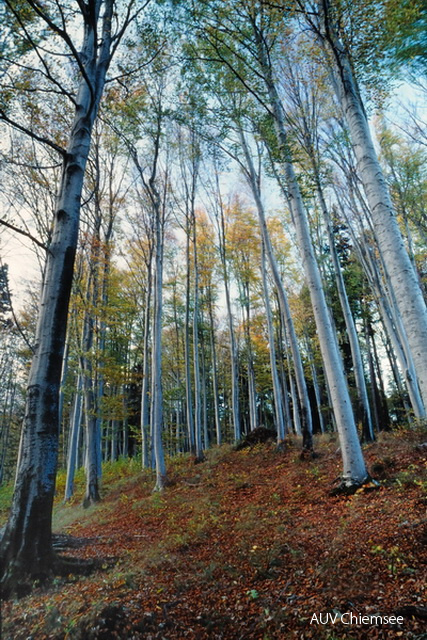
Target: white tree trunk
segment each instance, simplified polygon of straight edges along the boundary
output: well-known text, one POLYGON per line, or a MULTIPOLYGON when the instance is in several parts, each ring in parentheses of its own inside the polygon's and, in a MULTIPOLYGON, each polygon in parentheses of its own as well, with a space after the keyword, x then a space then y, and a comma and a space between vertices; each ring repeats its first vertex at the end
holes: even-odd
POLYGON ((330 20, 328 4, 324 2, 321 6, 321 13, 324 22, 322 42, 327 44, 335 62, 335 75, 337 92, 348 124, 359 171, 370 209, 377 240, 394 289, 399 311, 408 339, 424 403, 427 404, 427 308, 412 264, 407 252, 396 218, 389 193, 377 156, 372 139, 367 118, 346 50, 340 41, 330 20))
POLYGON ((83 380, 80 372, 78 376, 74 399, 69 441, 67 463, 66 485, 65 488, 64 500, 66 501, 70 500, 74 492, 74 477, 77 464, 77 452, 79 440, 82 412, 82 394, 83 380))
POLYGON ((262 242, 261 269, 262 281, 268 333, 270 365, 273 387, 274 405, 276 422, 277 438, 278 443, 284 440, 286 430, 282 407, 281 390, 277 368, 275 342, 272 316, 267 279, 266 271, 264 242, 262 242))
POLYGON ((147 265, 147 286, 145 303, 144 326, 143 349, 143 365, 142 380, 141 403, 141 418, 142 454, 142 468, 150 468, 149 443, 149 426, 150 422, 149 418, 150 398, 149 400, 150 377, 150 332, 152 281, 152 262, 151 258, 147 265))
POLYGON ((212 288, 209 284, 208 291, 208 305, 210 325, 210 342, 212 362, 212 375, 213 391, 214 413, 215 424, 216 442, 217 446, 221 445, 222 439, 219 405, 217 371, 217 365, 216 346, 212 299, 212 288))
POLYGON ((406 336, 405 332, 399 331, 401 325, 398 320, 390 305, 389 298, 382 283, 377 264, 373 258, 369 248, 356 236, 350 222, 346 217, 348 224, 348 228, 352 238, 358 257, 376 300, 384 326, 393 346, 393 348, 404 376, 407 389, 415 416, 422 419, 426 415, 423 402, 421 397, 409 347, 404 348, 402 344, 402 338, 406 342, 406 336))
POLYGON ((257 428, 258 424, 257 415, 257 407, 256 392, 255 375, 253 363, 253 357, 251 333, 250 310, 250 291, 248 282, 244 282, 242 286, 244 299, 244 303, 243 306, 246 313, 246 317, 244 322, 245 328, 247 355, 248 398, 249 412, 249 429, 252 431, 257 428))
POLYGON ((241 437, 240 412, 239 386, 238 371, 238 354, 233 319, 228 270, 225 229, 225 220, 222 202, 219 203, 218 227, 218 235, 222 270, 225 293, 227 314, 227 318, 230 342, 231 378, 231 394, 232 398, 231 402, 232 410, 234 433, 234 441, 238 442, 241 437))
POLYGON ((28 381, 28 388, 17 483, 15 489, 10 516, 3 536, 1 554, 4 590, 11 588, 21 573, 41 576, 50 570, 55 561, 52 546, 52 511, 58 455, 58 398, 74 263, 79 226, 80 204, 84 175, 90 147, 92 130, 105 84, 105 78, 111 57, 111 33, 114 4, 113 0, 103 2, 91 2, 91 16, 84 15, 84 40, 80 57, 87 78, 81 77, 76 97, 76 110, 67 150, 63 160, 62 177, 59 189, 52 239, 47 256, 36 334, 36 346, 28 381), (101 5, 104 5, 102 40, 97 41, 97 30, 101 5))
POLYGON ((186 242, 186 295, 185 318, 184 348, 185 364, 186 409, 187 429, 190 453, 195 454, 195 440, 194 423, 192 393, 190 357, 190 290, 191 280, 190 276, 191 272, 190 257, 190 219, 187 215, 186 242))
POLYGON ((193 250, 194 285, 193 314, 193 358, 194 380, 194 394, 195 398, 194 409, 195 452, 196 460, 203 460, 202 435, 201 412, 202 397, 201 390, 200 368, 199 349, 199 281, 198 265, 196 220, 194 208, 192 206, 193 250))
POLYGON ((368 476, 359 440, 346 381, 337 342, 337 338, 332 325, 321 282, 319 270, 315 257, 301 195, 292 163, 290 151, 287 140, 283 110, 272 75, 272 71, 267 59, 263 42, 259 42, 260 61, 273 112, 280 152, 283 163, 292 217, 303 262, 305 277, 310 293, 325 371, 327 378, 340 441, 343 463, 343 484, 349 485, 362 483, 368 476))
POLYGON ((166 476, 166 470, 163 445, 162 441, 163 419, 162 367, 162 350, 161 346, 162 328, 162 321, 163 257, 163 245, 164 239, 159 207, 156 212, 155 275, 154 298, 153 342, 152 365, 152 386, 153 390, 152 405, 152 431, 153 447, 156 469, 156 480, 155 491, 161 491, 164 487, 166 476))
POLYGON ((360 407, 363 439, 367 441, 372 441, 375 439, 372 422, 364 371, 362 356, 354 319, 351 310, 334 240, 331 219, 325 202, 320 184, 320 178, 316 174, 317 188, 319 200, 324 219, 326 224, 330 254, 332 259, 337 290, 347 332, 351 353, 357 393, 360 407))
MULTIPOLYGON (((303 447, 310 450, 313 446, 312 439, 312 415, 302 361, 294 326, 287 297, 279 271, 268 231, 264 207, 262 203, 258 177, 256 174, 252 158, 242 129, 240 129, 240 137, 246 161, 247 171, 246 176, 256 204, 261 232, 265 250, 269 263, 278 295, 279 305, 289 341, 295 370, 295 374, 301 410, 302 423, 301 428, 303 436, 303 447)), ((294 412, 298 412, 298 403, 294 401, 294 412)), ((299 423, 296 429, 298 434, 299 423)))

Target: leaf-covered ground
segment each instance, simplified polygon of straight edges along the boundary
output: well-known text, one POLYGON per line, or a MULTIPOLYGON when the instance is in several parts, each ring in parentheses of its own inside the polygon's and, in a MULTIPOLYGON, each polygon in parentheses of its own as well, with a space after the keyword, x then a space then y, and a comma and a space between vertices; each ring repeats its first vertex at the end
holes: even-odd
POLYGON ((163 494, 152 494, 153 478, 137 470, 136 462, 106 466, 103 504, 83 512, 78 494, 74 504, 56 507, 56 528, 76 538, 77 547, 67 551, 70 555, 101 560, 101 568, 90 575, 57 578, 47 587, 35 586, 31 596, 3 603, 3 640, 122 639, 269 639, 302 638, 326 639, 427 638, 427 621, 419 617, 406 617, 400 626, 345 625, 340 623, 323 625, 310 624, 313 614, 342 613, 391 615, 404 606, 427 607, 427 447, 418 446, 427 440, 427 433, 400 431, 364 448, 369 467, 380 481, 380 489, 367 488, 350 497, 332 497, 328 494, 342 468, 335 438, 323 436, 317 445, 319 456, 316 460, 300 460, 296 442, 281 453, 268 444, 236 452, 226 447, 210 451, 207 462, 195 465, 186 456, 170 463, 171 484, 163 494))

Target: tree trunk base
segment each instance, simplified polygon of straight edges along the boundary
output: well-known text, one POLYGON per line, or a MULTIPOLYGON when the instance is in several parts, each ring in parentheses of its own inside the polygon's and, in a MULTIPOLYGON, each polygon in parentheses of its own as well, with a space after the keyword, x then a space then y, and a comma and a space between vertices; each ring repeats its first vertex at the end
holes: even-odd
POLYGON ((85 509, 100 502, 101 502, 101 498, 99 494, 98 490, 94 491, 93 490, 90 494, 85 496, 82 505, 85 509))
POLYGON ((312 444, 310 448, 308 448, 304 446, 303 447, 300 454, 300 459, 303 460, 313 460, 318 458, 319 456, 313 449, 313 448, 312 444))
POLYGON ((366 492, 373 491, 379 489, 380 485, 379 483, 368 475, 365 479, 361 481, 357 481, 345 479, 341 479, 338 485, 331 490, 329 495, 333 496, 346 495, 353 495, 360 489, 366 492))
POLYGON ((285 453, 287 450, 287 444, 285 439, 278 441, 275 448, 275 452, 280 453, 285 453))
POLYGON ((44 584, 55 576, 68 576, 69 574, 88 575, 94 570, 101 567, 105 561, 101 559, 90 560, 70 557, 59 556, 53 550, 49 560, 45 557, 42 568, 34 565, 33 569, 25 571, 17 562, 10 562, 7 569, 2 576, 0 599, 4 600, 14 597, 21 598, 30 594, 36 584, 44 584))

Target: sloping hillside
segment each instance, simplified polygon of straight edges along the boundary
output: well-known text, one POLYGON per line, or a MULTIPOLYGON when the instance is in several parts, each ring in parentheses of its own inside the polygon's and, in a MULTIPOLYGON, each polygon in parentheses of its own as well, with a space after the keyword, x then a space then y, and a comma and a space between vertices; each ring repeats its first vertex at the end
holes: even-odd
POLYGON ((152 494, 153 478, 138 471, 137 463, 120 462, 106 467, 104 477, 104 501, 86 512, 78 505, 82 496, 77 495, 74 504, 56 506, 56 530, 73 538, 58 537, 67 555, 97 559, 99 567, 89 575, 58 577, 47 588, 35 585, 31 595, 3 605, 3 640, 83 639, 214 639, 351 638, 426 638, 424 613, 427 602, 427 523, 426 514, 427 456, 426 433, 401 431, 365 448, 365 455, 380 484, 379 490, 369 486, 350 497, 330 497, 329 492, 340 471, 340 458, 334 437, 324 437, 318 444, 319 458, 301 461, 296 443, 283 452, 276 452, 273 443, 235 451, 226 447, 210 451, 207 462, 195 465, 186 456, 169 462, 171 484, 163 494, 152 494), (339 614, 390 616, 410 605, 416 608, 403 610, 404 622, 399 626, 339 623, 339 614), (325 620, 329 612, 336 623, 316 624, 313 614, 325 620))

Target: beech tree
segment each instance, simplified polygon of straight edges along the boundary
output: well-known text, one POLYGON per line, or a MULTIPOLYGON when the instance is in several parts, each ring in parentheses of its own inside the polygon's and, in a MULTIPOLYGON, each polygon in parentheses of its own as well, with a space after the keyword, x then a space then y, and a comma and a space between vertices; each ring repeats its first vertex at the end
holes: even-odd
POLYGON ((16 38, 22 50, 15 52, 7 70, 16 92, 37 89, 55 93, 67 97, 74 115, 65 148, 50 138, 46 128, 32 123, 21 124, 15 110, 15 94, 5 90, 1 95, 0 118, 8 125, 20 130, 59 153, 62 160, 62 171, 54 217, 54 225, 44 273, 34 355, 28 381, 26 409, 21 442, 17 479, 10 516, 3 535, 1 547, 2 587, 6 593, 15 586, 23 574, 41 577, 59 565, 52 546, 51 520, 58 452, 58 403, 68 310, 79 225, 80 203, 93 126, 97 115, 111 61, 129 25, 144 8, 131 1, 124 10, 113 0, 90 0, 86 3, 45 6, 31 0, 18 4, 6 1, 7 13, 18 32, 16 38), (64 50, 73 72, 70 76, 72 84, 68 83, 57 63, 64 50), (30 60, 35 60, 37 65, 31 85, 22 84, 22 66, 27 73, 31 66, 30 60), (43 40, 48 45, 49 53, 44 53, 43 40))
POLYGON ((353 68, 350 51, 346 43, 337 11, 338 7, 328 0, 322 0, 315 6, 309 3, 310 9, 317 15, 317 19, 309 18, 310 25, 324 47, 331 62, 331 71, 333 75, 338 97, 341 103, 349 128, 361 178, 369 206, 378 245, 382 253, 392 286, 395 292, 399 313, 406 331, 425 405, 427 401, 427 353, 425 346, 427 339, 427 309, 419 283, 399 229, 388 189, 375 150, 363 102, 353 68))
MULTIPOLYGON (((101 461, 142 453, 142 466, 155 468, 157 491, 166 485, 165 453, 191 452, 199 462, 210 442, 235 442, 260 424, 275 425, 279 442, 292 428, 309 452, 313 447, 313 417, 317 403, 321 431, 337 428, 344 468, 340 488, 353 490, 369 479, 358 436, 373 439, 370 411, 378 429, 388 425, 385 355, 389 358, 394 384, 403 396, 405 380, 412 414, 424 419, 427 394, 427 318, 423 296, 425 224, 423 155, 416 144, 406 147, 382 127, 380 140, 384 175, 377 157, 358 83, 362 63, 354 58, 354 38, 348 37, 346 20, 354 8, 335 1, 271 3, 267 0, 176 2, 171 4, 177 30, 163 31, 162 20, 170 5, 157 3, 155 22, 139 27, 137 19, 147 4, 131 0, 47 0, 6 0, 1 10, 6 38, 0 45, 0 125, 8 134, 2 147, 5 215, 0 224, 36 243, 43 281, 35 340, 26 346, 35 350, 29 377, 14 497, 0 552, 3 595, 11 592, 26 573, 30 580, 74 566, 54 555, 51 527, 55 480, 63 440, 70 444, 66 498, 71 496, 74 469, 86 453, 88 476, 85 504, 97 501, 101 461), (96 147, 97 121, 109 127, 116 145, 111 164, 96 147), (122 253, 113 256, 111 245, 115 214, 118 209, 125 220, 116 237, 122 253), (119 65, 111 64, 130 24, 136 25, 119 65), (76 252, 80 300, 69 311, 76 252), (289 32, 298 57, 309 59, 315 73, 299 69, 290 49, 289 32), (360 435, 352 402, 357 392, 363 407, 363 431, 360 435), (290 242, 299 268, 294 278, 286 272, 290 242), (118 175, 123 175, 128 198, 123 202, 116 191, 118 175), (354 262, 357 286, 348 285, 348 254, 354 262), (84 418, 87 426, 86 444, 81 446, 78 433, 84 418), (71 433, 59 436, 61 417, 71 433), (344 225, 346 250, 338 252, 344 225), (325 83, 330 75, 337 97, 325 83), (383 176, 388 179, 395 211, 383 176), (288 388, 294 413, 292 425, 288 388)), ((13 331, 0 335, 0 482, 19 395, 12 341, 18 324, 11 320, 13 331)), ((367 0, 355 0, 359 15, 367 0)))

